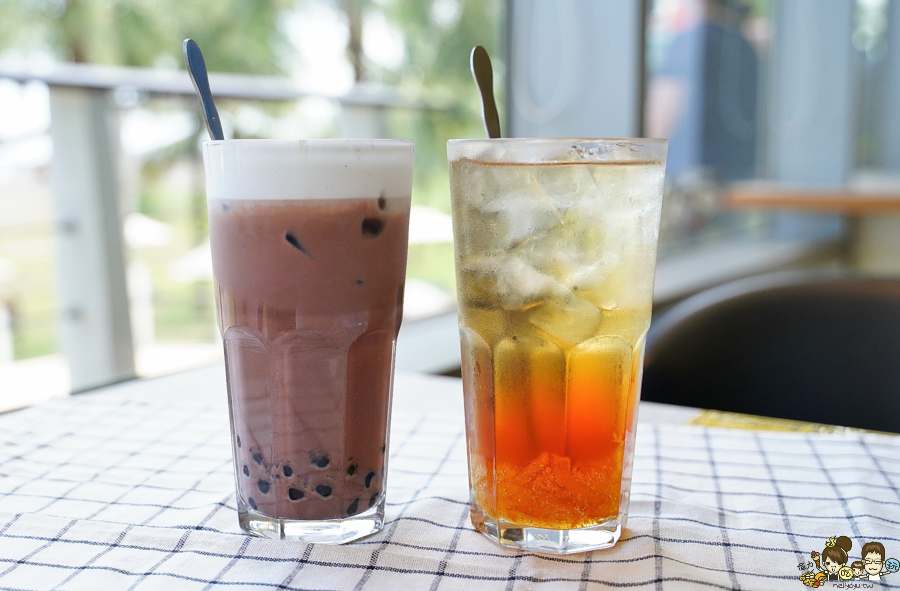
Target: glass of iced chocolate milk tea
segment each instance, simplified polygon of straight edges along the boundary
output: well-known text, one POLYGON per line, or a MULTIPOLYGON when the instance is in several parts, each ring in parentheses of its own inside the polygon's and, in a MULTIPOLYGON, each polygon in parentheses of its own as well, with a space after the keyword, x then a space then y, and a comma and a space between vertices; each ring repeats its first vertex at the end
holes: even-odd
POLYGON ((380 530, 383 522, 394 351, 402 313, 413 164, 413 142, 394 140, 228 140, 203 143, 211 243, 219 322, 224 342, 239 520, 242 529, 258 536, 326 543, 345 543, 380 530))
POLYGON ((645 339, 649 326, 666 153, 666 140, 483 139, 448 142, 469 466, 471 518, 476 529, 501 544, 539 552, 565 554, 609 547, 618 541, 627 516, 636 415, 645 339))

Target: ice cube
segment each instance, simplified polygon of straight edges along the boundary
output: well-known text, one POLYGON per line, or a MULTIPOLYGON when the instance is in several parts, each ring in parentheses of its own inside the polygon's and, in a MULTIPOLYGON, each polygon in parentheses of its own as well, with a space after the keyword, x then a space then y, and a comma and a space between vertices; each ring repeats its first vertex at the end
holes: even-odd
POLYGON ((497 283, 498 295, 501 303, 505 308, 513 310, 530 308, 547 299, 559 297, 569 291, 562 283, 549 275, 539 272, 522 257, 513 255, 504 258, 497 266, 497 283))
POLYGON ((609 280, 620 265, 621 258, 617 252, 609 252, 599 260, 589 265, 580 267, 567 276, 567 283, 578 296, 590 302, 596 307, 609 309, 609 301, 615 301, 619 294, 610 293, 608 286, 609 280))
POLYGON ((590 171, 597 167, 577 164, 567 165, 544 166, 536 167, 536 179, 545 193, 548 200, 560 211, 565 211, 583 202, 594 201, 603 194, 598 191, 598 187, 590 171))
POLYGON ((562 342, 574 345, 580 343, 596 334, 603 318, 603 313, 593 305, 585 300, 576 296, 573 292, 569 291, 563 296, 544 301, 529 311, 528 318, 529 322, 545 333, 562 342))
POLYGON ((498 195, 496 199, 484 203, 481 209, 482 215, 492 218, 491 227, 498 249, 505 250, 514 248, 531 237, 542 233, 560 222, 560 214, 543 189, 538 183, 532 170, 524 169, 520 176, 522 181, 520 185, 509 187, 507 191, 498 195))
POLYGON ((559 215, 536 180, 531 167, 504 167, 494 170, 492 166, 479 171, 470 178, 460 182, 465 186, 457 190, 458 195, 454 202, 454 215, 458 222, 463 220, 466 232, 457 232, 456 239, 457 252, 465 256, 506 251, 550 227, 558 221, 559 215))
POLYGON ((458 263, 459 267, 459 298, 461 306, 473 308, 490 308, 496 305, 498 300, 497 291, 497 276, 500 268, 494 257, 468 257, 458 263))
POLYGON ((558 216, 554 208, 545 203, 537 203, 529 199, 508 199, 512 202, 506 208, 498 212, 494 226, 495 235, 500 249, 513 249, 530 239, 545 232, 555 224, 558 216))
POLYGON ((577 293, 595 303, 605 300, 615 300, 621 309, 648 309, 652 302, 653 278, 655 270, 655 249, 649 245, 633 244, 623 254, 621 261, 613 268, 602 282, 588 280, 580 284, 577 293))
POLYGON ((471 207, 476 208, 486 201, 491 200, 498 192, 498 184, 502 177, 498 172, 499 167, 489 166, 466 159, 450 162, 450 172, 451 192, 459 198, 459 204, 467 208, 471 207))
POLYGON ((536 270, 521 257, 514 255, 496 255, 468 259, 461 267, 461 284, 465 287, 459 291, 461 299, 466 305, 481 308, 489 308, 498 304, 507 309, 518 309, 527 308, 566 289, 552 277, 536 270))
POLYGON ((646 334, 649 327, 650 315, 650 302, 644 308, 619 308, 615 310, 605 312, 599 332, 610 335, 616 335, 633 344, 638 343, 646 334))
POLYGON ((460 325, 472 328, 485 340, 489 342, 495 342, 501 339, 508 331, 507 322, 509 314, 498 306, 492 306, 490 307, 462 307, 459 312, 460 320, 460 325))
POLYGON ((573 245, 564 241, 559 241, 560 243, 555 247, 551 249, 545 249, 547 257, 534 257, 542 261, 539 265, 546 265, 546 272, 551 274, 571 289, 571 277, 584 267, 584 253, 573 247, 573 245))
POLYGON ((529 241, 516 249, 517 253, 528 261, 530 265, 540 272, 554 277, 559 281, 571 287, 573 277, 606 256, 601 228, 594 226, 577 227, 572 224, 564 224, 549 231, 544 235, 529 241))

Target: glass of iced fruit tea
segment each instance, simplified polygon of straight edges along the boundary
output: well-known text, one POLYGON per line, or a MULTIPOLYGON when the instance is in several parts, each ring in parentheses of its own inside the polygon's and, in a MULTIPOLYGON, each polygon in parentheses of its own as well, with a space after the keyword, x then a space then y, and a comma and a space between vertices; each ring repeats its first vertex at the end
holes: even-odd
POLYGON ((645 338, 649 327, 667 144, 665 140, 627 139, 491 139, 487 140, 450 140, 448 148, 464 385, 472 522, 477 529, 500 544, 543 553, 567 554, 614 546, 627 518, 636 415, 645 338))

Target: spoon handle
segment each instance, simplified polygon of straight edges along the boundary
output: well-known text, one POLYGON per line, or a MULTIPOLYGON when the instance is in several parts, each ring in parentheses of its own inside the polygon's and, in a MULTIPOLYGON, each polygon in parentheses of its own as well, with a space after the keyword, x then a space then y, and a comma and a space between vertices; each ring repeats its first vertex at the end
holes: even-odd
POLYGON ((472 51, 470 59, 470 67, 481 97, 482 115, 486 133, 489 138, 501 138, 501 133, 499 117, 493 93, 493 77, 491 61, 485 49, 481 46, 475 46, 472 51))
POLYGON ((214 140, 224 140, 224 135, 218 113, 212 98, 205 62, 200 49, 196 42, 191 39, 186 39, 183 44, 184 59, 193 84, 200 100, 204 118, 210 137, 214 140))

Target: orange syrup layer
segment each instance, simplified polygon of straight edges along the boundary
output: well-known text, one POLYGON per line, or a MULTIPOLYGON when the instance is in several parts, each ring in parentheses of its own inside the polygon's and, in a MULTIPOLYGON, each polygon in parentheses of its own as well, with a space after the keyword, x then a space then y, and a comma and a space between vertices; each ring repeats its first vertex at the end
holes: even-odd
MULTIPOLYGON (((497 348, 493 360, 494 380, 473 380, 468 383, 480 390, 492 387, 494 396, 493 417, 480 414, 474 417, 474 444, 471 448, 472 480, 476 501, 492 517, 520 525, 556 529, 580 528, 598 524, 618 516, 622 479, 622 466, 626 431, 633 428, 634 401, 640 356, 620 339, 612 337, 595 346, 571 351, 561 363, 553 351, 532 350, 507 357, 497 348)), ((490 393, 477 392, 477 398, 482 399, 490 393)))

